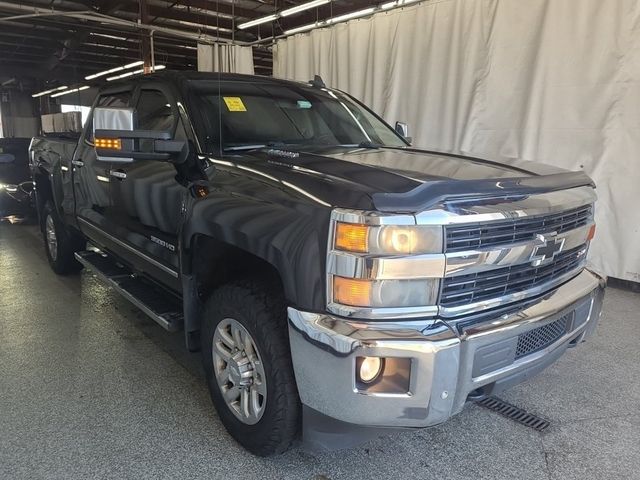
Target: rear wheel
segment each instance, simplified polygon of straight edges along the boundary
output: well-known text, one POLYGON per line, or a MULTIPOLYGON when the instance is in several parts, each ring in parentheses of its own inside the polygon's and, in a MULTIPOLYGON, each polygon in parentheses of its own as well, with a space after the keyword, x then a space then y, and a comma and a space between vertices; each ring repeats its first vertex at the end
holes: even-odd
POLYGON ((78 271, 83 267, 75 258, 74 254, 84 248, 85 241, 72 234, 65 228, 52 202, 48 200, 44 205, 41 217, 42 224, 41 226, 44 238, 45 250, 50 265, 55 273, 63 275, 78 271))
POLYGON ((291 362, 286 323, 286 310, 282 296, 268 287, 266 283, 247 281, 224 286, 213 292, 206 305, 202 333, 203 363, 211 396, 222 422, 231 435, 248 450, 256 455, 265 456, 281 453, 288 449, 296 438, 300 423, 300 404, 291 362))

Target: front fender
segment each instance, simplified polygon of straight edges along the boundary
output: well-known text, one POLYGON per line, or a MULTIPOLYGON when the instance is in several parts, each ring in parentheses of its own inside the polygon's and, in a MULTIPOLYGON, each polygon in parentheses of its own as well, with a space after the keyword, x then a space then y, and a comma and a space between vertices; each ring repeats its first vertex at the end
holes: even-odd
POLYGON ((240 249, 265 261, 275 268, 281 279, 287 301, 290 305, 315 311, 323 309, 326 304, 325 280, 327 244, 330 210, 304 205, 283 205, 245 196, 232 196, 222 191, 213 191, 206 198, 186 201, 184 207, 184 221, 181 231, 181 269, 184 275, 190 274, 192 262, 197 263, 199 258, 191 258, 199 253, 192 249, 194 237, 203 235, 240 249))

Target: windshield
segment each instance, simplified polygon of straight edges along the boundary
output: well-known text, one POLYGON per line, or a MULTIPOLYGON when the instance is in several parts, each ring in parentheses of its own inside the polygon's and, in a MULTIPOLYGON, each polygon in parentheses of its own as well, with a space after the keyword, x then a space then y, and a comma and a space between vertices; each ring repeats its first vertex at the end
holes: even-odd
POLYGON ((325 89, 293 85, 283 85, 263 83, 234 83, 221 84, 219 93, 218 87, 195 89, 198 110, 202 115, 205 138, 203 143, 209 151, 220 148, 229 152, 269 146, 305 147, 318 146, 378 146, 407 147, 406 143, 389 127, 368 110, 342 94, 325 89))

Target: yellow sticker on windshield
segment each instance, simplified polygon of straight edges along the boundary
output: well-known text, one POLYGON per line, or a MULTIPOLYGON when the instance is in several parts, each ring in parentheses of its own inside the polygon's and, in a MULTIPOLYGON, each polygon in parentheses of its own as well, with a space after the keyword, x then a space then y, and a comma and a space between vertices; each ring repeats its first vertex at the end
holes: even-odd
POLYGON ((246 108, 241 98, 239 97, 223 97, 225 103, 227 107, 230 112, 247 112, 246 108))

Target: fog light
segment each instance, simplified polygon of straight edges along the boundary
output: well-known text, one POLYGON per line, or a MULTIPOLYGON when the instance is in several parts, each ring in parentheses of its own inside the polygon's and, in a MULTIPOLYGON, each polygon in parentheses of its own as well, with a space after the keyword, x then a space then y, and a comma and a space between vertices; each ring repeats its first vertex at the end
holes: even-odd
POLYGON ((376 380, 382 371, 383 363, 382 359, 378 357, 362 357, 358 359, 359 366, 358 371, 359 380, 364 383, 368 384, 376 380))

